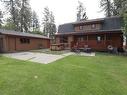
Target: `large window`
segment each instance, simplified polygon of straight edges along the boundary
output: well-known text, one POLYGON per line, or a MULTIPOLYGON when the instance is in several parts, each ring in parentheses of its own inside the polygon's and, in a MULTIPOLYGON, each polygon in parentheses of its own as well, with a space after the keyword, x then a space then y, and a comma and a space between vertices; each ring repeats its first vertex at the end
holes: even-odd
POLYGON ((60 37, 60 43, 68 43, 68 37, 67 36, 64 36, 60 37))
POLYGON ((26 38, 20 38, 20 43, 23 44, 29 44, 30 43, 30 39, 26 38))

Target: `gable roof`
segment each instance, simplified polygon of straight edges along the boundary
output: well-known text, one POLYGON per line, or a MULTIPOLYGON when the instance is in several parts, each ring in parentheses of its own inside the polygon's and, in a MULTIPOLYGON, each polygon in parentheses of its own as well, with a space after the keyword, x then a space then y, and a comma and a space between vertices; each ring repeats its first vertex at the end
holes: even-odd
POLYGON ((117 16, 112 17, 102 18, 89 20, 83 21, 85 20, 82 21, 74 22, 60 25, 58 28, 58 33, 66 33, 75 32, 74 26, 77 25, 84 24, 88 24, 93 23, 93 24, 97 22, 98 24, 98 22, 101 23, 102 23, 102 27, 101 28, 102 32, 105 30, 120 30, 122 26, 122 18, 117 16))
POLYGON ((27 37, 40 38, 47 39, 51 39, 49 38, 48 37, 37 34, 34 34, 22 32, 11 30, 0 29, 0 34, 9 35, 20 36, 27 37))

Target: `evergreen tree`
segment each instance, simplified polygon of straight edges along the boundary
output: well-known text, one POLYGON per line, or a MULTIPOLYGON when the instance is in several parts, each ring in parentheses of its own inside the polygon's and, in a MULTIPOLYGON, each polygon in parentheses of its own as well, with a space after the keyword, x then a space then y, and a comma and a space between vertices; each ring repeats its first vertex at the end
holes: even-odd
POLYGON ((113 8, 114 15, 115 15, 119 16, 125 14, 123 13, 127 12, 127 0, 114 0, 114 10, 113 8))
POLYGON ((38 17, 35 11, 33 11, 32 14, 32 21, 31 26, 33 34, 34 33, 40 34, 40 27, 38 17))
POLYGON ((78 5, 79 4, 77 8, 77 21, 83 20, 81 19, 87 20, 88 18, 86 14, 86 10, 82 2, 78 1, 78 5))
POLYGON ((113 2, 112 4, 111 0, 101 0, 100 2, 100 6, 102 9, 103 12, 104 10, 106 17, 111 17, 113 14, 113 10, 112 12, 113 8, 113 2))
POLYGON ((20 17, 20 25, 21 23, 20 31, 23 32, 29 32, 30 30, 31 22, 31 18, 32 14, 31 9, 29 2, 29 0, 21 0, 21 4, 20 17))
POLYGON ((3 21, 2 23, 2 21, 3 15, 1 10, 0 12, 0 29, 2 26, 3 21))
POLYGON ((56 29, 55 20, 53 13, 51 11, 50 12, 48 7, 47 6, 45 9, 44 7, 44 11, 43 15, 44 13, 43 24, 42 22, 43 26, 43 33, 44 35, 49 37, 53 39, 54 39, 54 34, 56 33, 56 29))
POLYGON ((13 30, 17 30, 23 32, 28 32, 30 30, 31 20, 31 8, 29 2, 29 0, 3 0, 1 1, 5 4, 6 8, 6 11, 8 11, 10 15, 10 17, 9 18, 8 17, 6 21, 9 21, 7 20, 10 19, 9 22, 7 22, 7 25, 9 23, 9 25, 12 24, 11 26, 14 26, 12 28, 13 30))
POLYGON ((18 17, 19 13, 19 0, 1 0, 5 5, 7 13, 8 11, 10 15, 9 19, 11 19, 11 23, 12 23, 14 27, 13 26, 13 30, 18 30, 19 26, 18 27, 19 23, 18 17))

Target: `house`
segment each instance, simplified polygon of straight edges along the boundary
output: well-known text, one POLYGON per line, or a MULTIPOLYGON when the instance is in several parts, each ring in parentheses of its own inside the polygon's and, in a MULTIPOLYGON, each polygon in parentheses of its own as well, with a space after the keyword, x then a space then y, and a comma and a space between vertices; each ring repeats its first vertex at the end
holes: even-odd
POLYGON ((40 35, 27 33, 14 31, 8 30, 6 30, 0 29, 0 52, 9 52, 24 51, 36 49, 45 48, 49 48, 50 46, 50 39, 47 37, 40 35))
POLYGON ((76 22, 64 24, 59 26, 58 29, 58 33, 56 33, 55 38, 56 38, 55 40, 57 44, 61 44, 62 43, 66 49, 70 49, 76 45, 78 45, 79 48, 83 48, 86 45, 93 49, 93 50, 100 51, 105 51, 109 45, 114 47, 121 48, 123 47, 123 35, 121 27, 122 27, 122 18, 120 17, 107 17, 109 18, 104 18, 89 20, 83 20, 76 22))

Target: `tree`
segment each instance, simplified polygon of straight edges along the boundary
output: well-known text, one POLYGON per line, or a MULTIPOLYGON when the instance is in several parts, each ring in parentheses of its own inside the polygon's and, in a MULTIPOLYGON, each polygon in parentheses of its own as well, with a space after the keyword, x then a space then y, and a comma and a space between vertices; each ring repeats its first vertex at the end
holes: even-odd
POLYGON ((17 18, 18 19, 19 12, 18 8, 19 10, 18 4, 19 0, 0 0, 5 4, 6 8, 6 12, 7 10, 10 14, 10 15, 9 19, 13 19, 11 20, 12 22, 10 23, 14 24, 12 25, 16 27, 12 27, 15 29, 13 30, 18 30, 18 24, 19 26, 18 22, 17 18))
POLYGON ((119 16, 124 14, 125 12, 126 10, 127 12, 127 0, 114 0, 113 4, 114 2, 114 6, 112 7, 114 7, 113 11, 114 15, 115 15, 119 16))
POLYGON ((3 21, 2 23, 2 21, 3 15, 1 10, 0 12, 0 29, 2 26, 3 21))
POLYGON ((32 14, 32 21, 31 25, 32 31, 33 32, 37 33, 40 31, 40 27, 38 17, 35 11, 33 11, 32 14), (38 32, 37 32, 37 31, 38 31, 38 32))
POLYGON ((42 22, 43 26, 43 33, 44 35, 49 37, 53 39, 54 39, 54 35, 56 32, 55 18, 52 12, 48 10, 50 9, 47 7, 44 8, 44 11, 43 15, 44 13, 43 24, 42 22))
POLYGON ((106 17, 111 17, 113 14, 113 10, 112 12, 113 8, 113 5, 111 1, 112 0, 101 0, 100 2, 100 6, 102 9, 103 12, 104 10, 106 17))
POLYGON ((23 32, 29 32, 30 27, 31 23, 31 18, 32 14, 31 9, 29 2, 29 0, 21 0, 21 4, 20 17, 20 25, 21 23, 20 31, 23 32))
POLYGON ((17 28, 16 27, 14 23, 13 23, 11 18, 8 18, 6 21, 6 22, 3 26, 2 28, 9 30, 13 30, 17 28))
POLYGON ((9 19, 11 19, 9 23, 14 25, 11 26, 16 26, 11 28, 15 28, 12 30, 18 30, 22 32, 28 32, 30 28, 31 20, 31 8, 29 2, 29 0, 3 0, 1 1, 5 4, 6 8, 6 11, 8 11, 10 15, 9 19))
POLYGON ((88 18, 86 14, 86 10, 82 2, 78 1, 79 6, 78 4, 77 9, 77 21, 83 20, 81 19, 87 20, 88 18))

